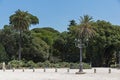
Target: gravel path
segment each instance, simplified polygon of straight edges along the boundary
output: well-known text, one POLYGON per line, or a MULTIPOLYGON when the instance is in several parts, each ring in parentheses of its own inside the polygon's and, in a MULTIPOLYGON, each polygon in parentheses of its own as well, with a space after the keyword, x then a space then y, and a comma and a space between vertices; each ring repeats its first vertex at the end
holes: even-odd
POLYGON ((0 80, 120 80, 120 70, 116 69, 111 69, 111 73, 109 73, 109 68, 95 68, 91 69, 87 69, 83 71, 87 73, 85 74, 74 74, 79 70, 75 69, 70 69, 70 72, 67 72, 67 69, 58 69, 56 73, 55 70, 56 69, 46 69, 46 71, 45 73, 43 69, 35 69, 35 71, 34 73, 32 69, 25 69, 24 73, 22 70, 23 69, 19 69, 18 71, 18 69, 13 72, 12 70, 6 70, 4 73, 1 69, 0 72, 0 80), (96 69, 96 73, 94 73, 94 69, 96 69))

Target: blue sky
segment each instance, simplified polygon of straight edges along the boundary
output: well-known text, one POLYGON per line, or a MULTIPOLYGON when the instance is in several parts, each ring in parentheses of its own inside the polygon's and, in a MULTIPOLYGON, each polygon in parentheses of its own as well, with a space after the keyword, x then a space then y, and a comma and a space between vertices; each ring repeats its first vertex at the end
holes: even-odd
POLYGON ((79 17, 84 15, 87 14, 93 17, 93 20, 105 20, 111 22, 111 23, 116 25, 120 25, 120 0, 0 0, 0 28, 2 29, 4 25, 9 24, 9 16, 13 14, 16 10, 20 9, 24 11, 27 11, 32 14, 38 17, 40 21, 41 22, 37 25, 29 27, 32 29, 32 28, 51 27, 61 32, 67 30, 69 23, 69 21, 73 19, 79 22, 79 17))

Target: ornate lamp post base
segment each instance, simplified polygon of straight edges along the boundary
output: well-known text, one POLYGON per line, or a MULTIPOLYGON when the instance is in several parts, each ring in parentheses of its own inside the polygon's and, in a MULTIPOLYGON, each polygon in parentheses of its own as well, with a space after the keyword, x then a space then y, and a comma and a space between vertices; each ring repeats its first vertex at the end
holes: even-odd
POLYGON ((85 72, 81 71, 83 72, 76 72, 76 74, 85 74, 85 72))

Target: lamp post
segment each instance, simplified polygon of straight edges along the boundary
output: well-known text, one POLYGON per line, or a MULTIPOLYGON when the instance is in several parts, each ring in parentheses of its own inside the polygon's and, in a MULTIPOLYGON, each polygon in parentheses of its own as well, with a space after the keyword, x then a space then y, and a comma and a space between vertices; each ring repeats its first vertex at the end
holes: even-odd
POLYGON ((75 46, 79 48, 80 50, 80 60, 79 71, 75 73, 78 74, 84 74, 86 72, 83 72, 83 68, 82 59, 82 49, 84 45, 82 41, 82 39, 75 39, 75 46))

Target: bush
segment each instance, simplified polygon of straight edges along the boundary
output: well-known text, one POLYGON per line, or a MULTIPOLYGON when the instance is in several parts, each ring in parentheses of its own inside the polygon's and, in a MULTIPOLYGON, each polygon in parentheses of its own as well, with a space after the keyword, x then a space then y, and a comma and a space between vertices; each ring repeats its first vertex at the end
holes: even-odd
POLYGON ((61 68, 60 64, 58 63, 51 63, 51 67, 57 68, 61 68))
MULTIPOLYGON (((77 63, 70 63, 70 69, 79 69, 79 65, 81 64, 77 63)), ((85 63, 83 63, 83 69, 90 69, 91 67, 89 64, 85 63)))
POLYGON ((26 64, 22 61, 14 60, 10 61, 8 64, 12 66, 10 67, 19 68, 20 68, 24 66, 26 64))
MULTIPOLYGON (((7 66, 10 66, 11 68, 15 67, 13 68, 20 68, 24 67, 31 68, 39 68, 37 67, 42 68, 66 68, 75 69, 79 69, 79 63, 73 63, 63 62, 55 63, 51 63, 48 61, 42 62, 38 62, 37 64, 32 61, 24 62, 26 61, 23 61, 13 60, 9 62, 7 66)), ((86 69, 90 69, 91 68, 89 64, 83 63, 83 68, 86 69)), ((0 69, 2 67, 1 65, 0 69)))
POLYGON ((110 67, 113 68, 119 68, 119 64, 114 65, 116 64, 111 64, 110 67))
MULTIPOLYGON (((48 62, 50 61, 46 61, 42 63, 42 62, 37 63, 38 66, 44 68, 68 68, 75 69, 79 69, 79 63, 70 63, 66 62, 52 63, 48 62)), ((89 64, 85 63, 83 63, 83 68, 86 69, 90 69, 91 68, 89 64)))
POLYGON ((49 61, 45 61, 43 64, 43 67, 46 68, 51 67, 51 63, 49 61))
POLYGON ((116 65, 112 64, 109 66, 112 68, 116 68, 116 65))
POLYGON ((61 62, 57 64, 61 65, 59 66, 63 68, 70 67, 70 63, 66 62, 61 62))
POLYGON ((38 67, 42 68, 44 64, 45 63, 39 62, 37 64, 38 67))
POLYGON ((85 63, 83 63, 83 69, 91 69, 91 66, 89 64, 85 63))
POLYGON ((46 62, 41 63, 43 62, 39 62, 37 63, 38 67, 46 68, 51 67, 52 67, 52 64, 48 61, 44 61, 46 62))
POLYGON ((22 61, 15 60, 13 60, 9 62, 7 66, 11 67, 11 68, 15 67, 13 68, 19 68, 26 67, 31 68, 35 67, 36 69, 37 65, 37 64, 32 61, 29 61, 25 63, 25 62, 21 60, 22 61))
POLYGON ((70 69, 78 69, 79 68, 79 64, 77 63, 70 63, 70 69))
POLYGON ((28 61, 26 64, 26 67, 33 68, 37 68, 37 64, 32 61, 28 61))

